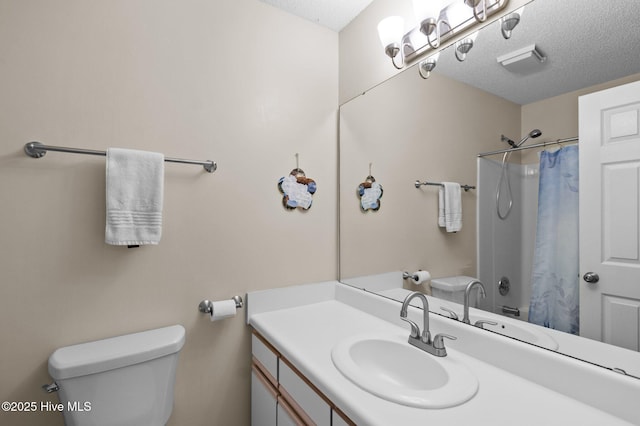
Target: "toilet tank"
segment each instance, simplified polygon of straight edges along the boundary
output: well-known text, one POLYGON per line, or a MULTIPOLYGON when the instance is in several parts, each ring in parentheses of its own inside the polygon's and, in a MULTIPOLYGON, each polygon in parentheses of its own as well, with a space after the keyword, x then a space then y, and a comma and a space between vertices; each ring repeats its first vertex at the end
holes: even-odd
MULTIPOLYGON (((469 283, 478 279, 467 276, 451 276, 449 277, 435 278, 431 280, 432 296, 445 300, 452 301, 457 303, 464 304, 464 293, 466 288, 469 283)), ((471 290, 469 304, 472 307, 477 307, 478 293, 477 287, 471 290)))
POLYGON ((63 406, 66 426, 82 426, 166 425, 173 407, 173 391, 178 355, 185 342, 185 329, 180 324, 167 327, 59 348, 50 356, 48 366, 49 372, 57 384, 60 401, 63 406))

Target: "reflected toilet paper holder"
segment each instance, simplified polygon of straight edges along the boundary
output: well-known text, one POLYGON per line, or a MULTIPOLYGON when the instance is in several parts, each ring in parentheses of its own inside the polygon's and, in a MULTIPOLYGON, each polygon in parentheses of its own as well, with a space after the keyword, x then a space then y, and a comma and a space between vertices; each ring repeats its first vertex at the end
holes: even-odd
POLYGON ((430 280, 431 276, 429 272, 425 270, 419 270, 413 273, 403 272, 403 279, 407 280, 408 279, 413 283, 417 285, 419 285, 430 280))
POLYGON ((405 271, 404 273, 403 271, 403 279, 418 279, 417 274, 411 274, 405 271))
MULTIPOLYGON (((213 302, 209 300, 205 299, 200 302, 198 308, 199 311, 204 314, 211 314, 212 312, 213 306, 213 302)), ((231 298, 235 303, 236 307, 236 309, 238 309, 243 307, 243 300, 241 296, 236 295, 231 298)))

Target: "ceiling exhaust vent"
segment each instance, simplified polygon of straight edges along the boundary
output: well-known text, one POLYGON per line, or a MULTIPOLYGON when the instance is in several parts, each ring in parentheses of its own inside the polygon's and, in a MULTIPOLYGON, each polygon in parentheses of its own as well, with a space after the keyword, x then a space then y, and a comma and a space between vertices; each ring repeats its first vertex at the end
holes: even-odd
POLYGON ((531 74, 541 69, 542 64, 546 61, 547 57, 536 48, 535 44, 533 44, 498 57, 497 62, 501 64, 506 69, 511 72, 519 74, 531 74))

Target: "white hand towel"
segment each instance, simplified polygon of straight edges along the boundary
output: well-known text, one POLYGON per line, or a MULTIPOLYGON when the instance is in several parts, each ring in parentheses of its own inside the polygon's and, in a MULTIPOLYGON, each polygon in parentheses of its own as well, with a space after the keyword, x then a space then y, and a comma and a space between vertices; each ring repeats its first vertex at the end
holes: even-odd
POLYGON ((446 226, 445 217, 445 200, 444 185, 440 185, 439 187, 438 196, 438 226, 443 228, 446 226))
POLYGON ((453 182, 442 182, 442 185, 439 190, 439 208, 438 223, 440 227, 445 227, 447 232, 458 232, 462 227, 462 213, 461 190, 460 184, 453 182))
POLYGON ((109 148, 107 152, 106 169, 106 219, 105 242, 112 245, 137 245, 158 244, 161 237, 164 176, 164 154, 158 153, 116 148, 109 148))

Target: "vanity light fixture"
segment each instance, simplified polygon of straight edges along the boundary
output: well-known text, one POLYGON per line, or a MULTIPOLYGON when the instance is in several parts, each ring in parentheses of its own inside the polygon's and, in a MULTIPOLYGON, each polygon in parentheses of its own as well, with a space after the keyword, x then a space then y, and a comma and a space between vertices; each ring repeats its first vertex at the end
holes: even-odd
POLYGON ((419 73, 422 78, 425 79, 429 78, 431 71, 436 67, 437 63, 440 53, 440 50, 419 63, 418 68, 419 73))
POLYGON ((475 24, 475 21, 469 8, 461 1, 457 1, 449 4, 445 9, 444 14, 448 23, 453 28, 466 28, 466 24, 475 24))
POLYGON ((501 33, 505 39, 509 39, 511 36, 512 30, 517 26, 521 19, 524 11, 524 6, 516 11, 507 15, 501 19, 501 33))
POLYGON ((487 0, 464 0, 464 3, 468 6, 472 8, 475 19, 478 23, 484 22, 487 18, 487 0), (478 10, 482 10, 482 13, 479 13, 478 10))
POLYGON ((455 48, 454 50, 456 59, 461 62, 465 60, 468 52, 470 51, 473 46, 478 34, 478 30, 472 34, 455 43, 455 48))
POLYGON ((439 47, 441 39, 441 25, 445 25, 450 29, 452 28, 446 20, 440 19, 440 15, 443 4, 442 0, 413 0, 413 6, 415 15, 418 19, 420 32, 426 37, 427 42, 431 48, 435 49, 439 47), (435 40, 432 43, 431 36, 435 31, 435 40))
MULTIPOLYGON (((510 0, 412 0, 414 9, 418 24, 404 34, 404 19, 399 16, 393 16, 383 19, 378 25, 378 34, 386 55, 391 58, 393 66, 397 69, 403 69, 405 65, 431 53, 440 47, 445 42, 470 29, 479 22, 483 22, 488 18, 505 8, 510 0)), ((464 61, 466 55, 473 46, 475 35, 456 42, 454 52, 458 61, 464 61)), ((421 77, 426 78, 436 65, 436 57, 419 62, 418 67, 421 77)))
POLYGON ((393 65, 398 69, 402 69, 404 66, 404 55, 400 54, 401 63, 397 66, 395 59, 400 52, 400 45, 399 43, 402 39, 404 31, 404 19, 399 16, 391 16, 382 20, 378 25, 378 35, 385 51, 386 55, 390 57, 393 65))

